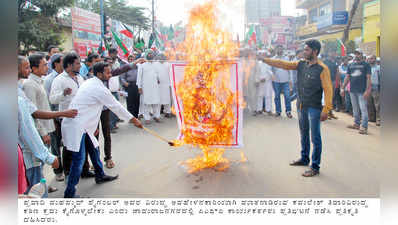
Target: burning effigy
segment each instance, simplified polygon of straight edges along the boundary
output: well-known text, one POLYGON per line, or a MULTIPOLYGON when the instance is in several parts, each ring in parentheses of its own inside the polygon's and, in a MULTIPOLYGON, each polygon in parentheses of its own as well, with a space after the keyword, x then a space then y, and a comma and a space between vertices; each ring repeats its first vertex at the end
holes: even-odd
MULTIPOLYGON (((242 130, 243 120, 243 110, 244 104, 242 92, 242 76, 240 76, 241 66, 237 59, 239 51, 238 43, 232 39, 232 34, 218 26, 217 13, 217 5, 212 1, 193 8, 190 12, 189 21, 186 27, 185 41, 179 47, 178 51, 183 60, 171 64, 170 78, 172 86, 174 102, 174 108, 180 130, 177 140, 172 141, 174 146, 190 145, 202 149, 202 154, 182 162, 188 169, 190 173, 207 168, 213 168, 217 170, 224 170, 229 167, 229 160, 223 156, 226 148, 238 148, 243 146, 242 130)), ((245 159, 242 152, 241 157, 245 159)))

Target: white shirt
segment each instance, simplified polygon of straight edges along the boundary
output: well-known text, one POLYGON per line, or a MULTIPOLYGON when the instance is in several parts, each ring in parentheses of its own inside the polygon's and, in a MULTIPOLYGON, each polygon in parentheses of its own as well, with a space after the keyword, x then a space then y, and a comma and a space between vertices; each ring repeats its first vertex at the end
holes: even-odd
POLYGON ((157 70, 156 69, 156 63, 147 62, 138 66, 137 83, 138 88, 142 88, 143 92, 143 103, 146 104, 160 104, 160 99, 159 78, 159 74, 157 70))
POLYGON ((94 135, 97 128, 102 110, 105 105, 108 108, 120 118, 127 121, 131 120, 133 117, 113 96, 108 88, 104 85, 102 81, 96 77, 94 77, 85 81, 78 90, 69 107, 71 109, 75 109, 79 112, 75 118, 63 118, 61 129, 62 132, 63 142, 67 149, 74 152, 79 152, 81 140, 84 133, 88 134, 95 148, 100 145, 94 135))
POLYGON ((160 100, 160 104, 171 104, 171 91, 170 86, 171 86, 169 73, 170 71, 170 67, 168 63, 167 62, 159 63, 161 62, 157 62, 155 63, 156 67, 157 71, 158 71, 160 84, 159 83, 160 100))
POLYGON ((74 80, 72 78, 65 70, 64 72, 57 76, 54 80, 51 86, 50 94, 49 99, 52 105, 53 104, 59 104, 59 111, 63 111, 68 109, 71 102, 73 98, 76 94, 80 86, 83 84, 84 80, 80 75, 76 75, 77 82, 74 80), (72 90, 71 94, 66 96, 64 96, 64 90, 67 88, 71 88, 72 90))
MULTIPOLYGON (((279 68, 273 67, 272 66, 272 70, 275 76, 275 82, 280 83, 285 83, 291 81, 291 79, 290 72, 287 70, 279 68)), ((278 59, 288 61, 290 60, 286 57, 282 56, 274 56, 273 59, 278 59)))
MULTIPOLYGON (((44 87, 44 80, 40 77, 32 73, 30 74, 28 79, 23 82, 23 90, 27 98, 31 100, 32 103, 36 106, 38 110, 47 111, 51 111, 49 103, 47 94, 44 87)), ((55 130, 55 128, 53 120, 35 119, 35 123, 40 135, 43 136, 47 135, 55 130)))

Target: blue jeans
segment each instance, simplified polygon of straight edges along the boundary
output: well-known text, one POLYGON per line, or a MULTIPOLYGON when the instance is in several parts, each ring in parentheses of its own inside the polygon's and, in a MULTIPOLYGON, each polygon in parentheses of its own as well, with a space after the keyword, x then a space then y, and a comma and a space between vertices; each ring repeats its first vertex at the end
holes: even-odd
POLYGON ((310 161, 309 157, 310 149, 310 130, 311 132, 311 140, 313 145, 312 162, 311 168, 315 170, 319 170, 320 168, 321 157, 322 147, 322 143, 320 127, 320 118, 321 110, 319 109, 308 107, 310 108, 305 108, 298 110, 299 124, 301 139, 301 159, 303 162, 308 164, 310 161))
POLYGON ((350 96, 350 92, 349 91, 345 91, 345 110, 348 112, 352 112, 352 108, 350 96))
MULTIPOLYGON (((42 168, 42 166, 35 166, 37 167, 33 167, 26 170, 25 172, 28 183, 28 186, 26 191, 25 194, 28 194, 30 190, 35 184, 40 183, 40 180, 45 177, 43 177, 42 168)), ((46 195, 45 197, 47 197, 46 195)))
POLYGON ((280 114, 281 112, 281 101, 280 96, 282 92, 284 95, 285 105, 286 113, 291 112, 291 106, 289 84, 288 82, 281 83, 275 82, 273 82, 273 87, 275 94, 274 103, 275 101, 276 112, 280 114))
POLYGON ((357 93, 352 93, 351 91, 350 95, 353 112, 354 118, 354 123, 359 126, 360 124, 362 125, 363 128, 367 128, 368 126, 368 120, 367 101, 363 96, 363 94, 357 93), (362 120, 362 124, 361 124, 361 120, 362 120))
POLYGON ((104 172, 102 163, 100 159, 100 154, 99 149, 94 147, 89 136, 85 133, 82 137, 80 148, 79 152, 72 152, 72 162, 69 175, 67 186, 63 196, 66 198, 72 198, 75 196, 76 188, 75 186, 79 183, 79 181, 85 160, 87 150, 95 170, 96 179, 100 179, 105 175, 104 172), (86 147, 86 142, 88 143, 86 147))
MULTIPOLYGON (((118 118, 116 114, 114 114, 111 110, 110 113, 110 129, 116 128, 115 127, 118 120, 118 118)), ((119 96, 118 92, 112 92, 112 95, 118 100, 119 100, 119 96)))

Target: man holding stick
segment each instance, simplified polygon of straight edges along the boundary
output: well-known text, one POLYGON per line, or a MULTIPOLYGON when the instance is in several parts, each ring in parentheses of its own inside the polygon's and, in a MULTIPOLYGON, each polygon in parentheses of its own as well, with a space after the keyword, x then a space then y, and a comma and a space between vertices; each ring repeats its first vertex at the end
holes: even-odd
POLYGON ((309 157, 310 147, 310 129, 311 131, 311 140, 314 147, 312 157, 312 163, 311 168, 302 174, 305 177, 311 177, 319 174, 322 148, 322 143, 320 129, 320 122, 325 121, 328 117, 328 113, 332 108, 332 104, 333 88, 328 67, 317 58, 320 52, 321 46, 320 42, 316 40, 310 40, 305 43, 304 54, 305 60, 303 60, 292 62, 274 59, 264 58, 264 62, 274 67, 278 67, 288 70, 297 70, 298 106, 298 113, 301 138, 301 158, 289 164, 292 166, 307 166, 310 161, 309 157), (322 96, 323 92, 325 105, 322 107, 322 96))
POLYGON ((142 128, 141 123, 124 108, 114 97, 106 87, 103 82, 107 80, 111 77, 111 68, 108 63, 98 62, 93 66, 94 77, 86 81, 79 89, 75 97, 70 104, 70 108, 74 108, 78 110, 78 114, 76 118, 72 119, 67 118, 62 121, 62 135, 64 139, 64 143, 68 150, 73 152, 73 156, 71 168, 67 186, 64 195, 65 198, 71 198, 75 197, 76 188, 74 187, 78 184, 84 161, 85 155, 85 151, 88 151, 95 170, 95 180, 97 184, 112 181, 117 179, 118 175, 114 176, 105 175, 102 163, 99 156, 98 142, 94 135, 99 123, 101 112, 104 106, 108 108, 121 118, 133 123, 137 128, 142 128))

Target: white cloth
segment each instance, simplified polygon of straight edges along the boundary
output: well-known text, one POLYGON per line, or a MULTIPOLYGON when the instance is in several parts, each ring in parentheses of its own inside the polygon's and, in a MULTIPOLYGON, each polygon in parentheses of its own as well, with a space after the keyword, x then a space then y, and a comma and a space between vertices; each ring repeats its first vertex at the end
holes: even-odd
POLYGON ((139 111, 139 115, 143 115, 144 113, 144 107, 143 100, 143 96, 144 95, 140 94, 140 100, 139 111))
POLYGON ((138 88, 141 88, 143 92, 143 104, 159 104, 160 102, 159 76, 159 75, 155 67, 155 64, 150 62, 146 62, 138 66, 137 84, 138 88))
POLYGON ((272 83, 272 74, 271 67, 268 65, 264 63, 259 61, 258 63, 256 77, 255 81, 258 85, 256 87, 256 96, 265 96, 266 94, 266 83, 271 81, 272 83), (261 80, 263 80, 264 79, 263 83, 261 80))
POLYGON ((156 65, 157 72, 158 70, 160 85, 159 83, 160 100, 160 104, 164 105, 169 104, 171 104, 171 91, 170 86, 171 88, 169 72, 170 72, 170 65, 167 63, 155 62, 157 63, 153 63, 156 65))
POLYGON ((58 104, 59 106, 59 111, 63 111, 68 109, 70 104, 72 100, 76 94, 80 86, 83 84, 84 80, 81 76, 78 75, 76 76, 77 82, 65 71, 64 72, 57 76, 54 80, 51 86, 50 94, 49 99, 51 104, 58 104), (71 88, 72 90, 71 94, 66 96, 64 96, 64 90, 67 88, 71 88))
POLYGON ((144 104, 144 119, 146 120, 150 120, 151 118, 150 112, 151 113, 153 113, 153 117, 159 119, 160 119, 160 113, 161 105, 159 104, 153 104, 147 105, 149 104, 144 104))
MULTIPOLYGON (((44 84, 44 80, 40 77, 32 73, 23 83, 23 90, 27 98, 36 106, 38 110, 47 111, 51 111, 50 104, 49 104, 47 92, 45 91, 44 84)), ((55 128, 53 120, 35 119, 35 124, 38 131, 41 136, 45 136, 54 131, 55 131, 55 128)))
POLYGON ((63 142, 67 149, 74 152, 79 152, 81 139, 83 134, 87 133, 95 147, 99 146, 98 140, 95 138, 94 133, 96 131, 100 118, 100 116, 104 106, 108 108, 121 119, 128 121, 132 119, 133 117, 115 98, 101 80, 96 77, 94 77, 84 82, 77 92, 70 105, 69 108, 78 110, 78 115, 74 118, 64 118, 61 127, 63 142))
POLYGON ((109 89, 111 92, 115 92, 119 91, 120 87, 120 85, 119 76, 113 76, 115 77, 111 77, 108 82, 109 89))
POLYGON ((166 113, 171 113, 171 104, 163 104, 164 108, 163 112, 166 113))

